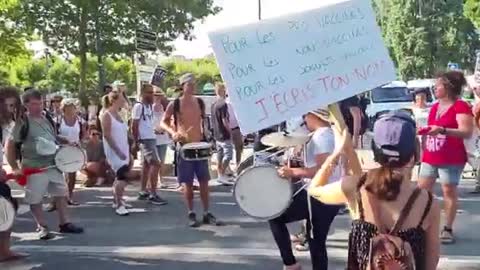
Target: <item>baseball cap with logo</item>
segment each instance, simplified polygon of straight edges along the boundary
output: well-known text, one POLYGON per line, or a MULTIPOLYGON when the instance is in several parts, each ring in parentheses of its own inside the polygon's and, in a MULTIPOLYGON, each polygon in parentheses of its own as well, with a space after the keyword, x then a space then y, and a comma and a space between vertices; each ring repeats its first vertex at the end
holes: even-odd
POLYGON ((179 84, 182 85, 189 82, 195 81, 195 76, 191 73, 185 73, 187 74, 183 74, 179 79, 179 84))
POLYGON ((408 163, 415 154, 416 146, 416 126, 414 121, 409 114, 399 111, 394 111, 386 114, 380 117, 374 124, 372 145, 375 161, 384 166, 393 167, 401 167, 408 163))

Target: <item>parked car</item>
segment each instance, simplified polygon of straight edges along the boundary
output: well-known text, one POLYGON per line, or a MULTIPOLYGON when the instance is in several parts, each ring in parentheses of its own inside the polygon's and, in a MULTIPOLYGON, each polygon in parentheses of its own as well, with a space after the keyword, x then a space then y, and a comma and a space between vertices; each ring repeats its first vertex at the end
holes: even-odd
POLYGON ((376 88, 366 93, 364 97, 367 104, 366 113, 369 119, 370 123, 370 127, 373 128, 373 124, 379 116, 393 110, 404 110, 411 114, 412 113, 411 108, 413 100, 413 96, 411 92, 408 88, 406 83, 402 81, 394 81, 390 83, 381 87, 376 88))

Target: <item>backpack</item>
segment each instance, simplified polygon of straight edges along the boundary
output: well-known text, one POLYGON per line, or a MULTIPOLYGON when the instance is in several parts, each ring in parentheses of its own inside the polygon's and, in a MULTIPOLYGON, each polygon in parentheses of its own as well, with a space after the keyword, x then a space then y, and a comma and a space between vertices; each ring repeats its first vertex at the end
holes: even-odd
MULTIPOLYGON (((197 99, 201 112, 201 118, 203 121, 202 126, 203 124, 203 132, 204 140, 207 141, 211 141, 212 139, 211 133, 210 130, 210 124, 206 116, 205 109, 205 105, 204 101, 200 98, 195 98, 197 99)), ((178 115, 180 112, 180 99, 176 98, 173 103, 173 115, 175 128, 177 128, 178 124, 178 115)))
MULTIPOLYGON (((370 239, 370 246, 368 258, 367 270, 414 270, 416 267, 414 254, 410 244, 402 239, 397 234, 411 210, 411 208, 421 192, 421 189, 416 188, 410 197, 402 210, 398 219, 392 228, 388 231, 384 228, 377 225, 380 224, 378 204, 372 203, 372 213, 378 228, 378 234, 370 239)), ((368 198, 372 201, 371 197, 368 198)))

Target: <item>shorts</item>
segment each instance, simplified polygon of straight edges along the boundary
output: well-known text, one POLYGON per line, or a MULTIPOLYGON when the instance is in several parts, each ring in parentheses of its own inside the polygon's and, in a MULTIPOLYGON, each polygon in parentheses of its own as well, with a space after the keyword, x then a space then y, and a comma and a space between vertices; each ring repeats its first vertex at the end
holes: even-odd
POLYGON ((25 188, 25 202, 31 205, 40 204, 47 193, 54 197, 66 197, 68 193, 67 192, 67 186, 62 173, 56 169, 49 169, 46 171, 41 173, 33 174, 28 177, 27 184, 25 188))
POLYGON ((426 163, 422 162, 419 175, 420 178, 430 178, 439 179, 440 184, 446 184, 453 185, 457 186, 461 180, 464 167, 464 165, 456 165, 436 166, 426 163))
POLYGON ((161 144, 163 145, 158 145, 156 146, 157 152, 158 157, 160 161, 165 162, 166 154, 168 148, 168 144, 161 144))
POLYGON ((156 139, 146 139, 144 140, 140 140, 139 142, 139 146, 144 162, 145 162, 149 164, 156 162, 158 163, 160 160, 157 151, 156 143, 156 139))
POLYGON ((233 157, 233 146, 232 141, 228 140, 223 142, 218 141, 216 142, 217 152, 217 160, 218 164, 228 165, 232 159, 233 157))
POLYGON ((208 182, 210 179, 209 164, 208 160, 198 160, 190 161, 184 160, 180 153, 177 156, 177 174, 179 183, 192 184, 195 177, 199 182, 208 182))
POLYGON ((128 181, 128 172, 130 171, 130 167, 127 165, 125 165, 121 167, 116 171, 116 179, 119 181, 128 181))

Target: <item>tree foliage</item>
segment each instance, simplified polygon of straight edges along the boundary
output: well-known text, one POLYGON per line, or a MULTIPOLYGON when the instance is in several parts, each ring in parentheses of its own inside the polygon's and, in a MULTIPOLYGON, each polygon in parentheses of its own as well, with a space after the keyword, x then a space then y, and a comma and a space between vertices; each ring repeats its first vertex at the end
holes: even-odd
MULTIPOLYGON (((200 93, 206 83, 213 83, 217 81, 221 81, 221 77, 220 72, 215 59, 212 57, 207 57, 205 58, 190 60, 173 59, 169 60, 161 65, 167 69, 167 74, 164 80, 164 85, 166 88, 178 85, 178 80, 180 76, 186 73, 192 73, 195 75, 198 87, 197 92, 200 93)), ((166 92, 171 96, 173 94, 173 88, 166 92)))
POLYGON ((47 45, 52 47, 61 52, 67 51, 79 57, 81 66, 81 89, 86 88, 88 83, 87 72, 87 53, 96 53, 96 42, 101 40, 102 47, 107 55, 118 54, 129 54, 134 51, 135 29, 147 29, 157 33, 158 38, 157 47, 164 52, 172 51, 169 42, 182 35, 186 38, 191 38, 191 31, 195 20, 201 19, 211 14, 218 12, 218 8, 213 6, 213 0, 137 0, 133 1, 117 0, 21 0, 24 27, 31 31, 39 31, 47 45))
POLYGON ((468 69, 472 68, 474 63, 474 52, 479 46, 479 40, 475 28, 469 19, 464 16, 463 9, 463 2, 455 0, 439 1, 393 0, 376 0, 375 5, 378 20, 386 43, 389 48, 392 58, 397 66, 399 75, 402 79, 423 78, 433 76, 435 72, 446 68, 449 62, 455 62, 460 64, 461 68, 468 69))
POLYGON ((464 11, 465 9, 465 14, 474 24, 479 30, 480 28, 480 0, 465 0, 465 4, 464 11))

